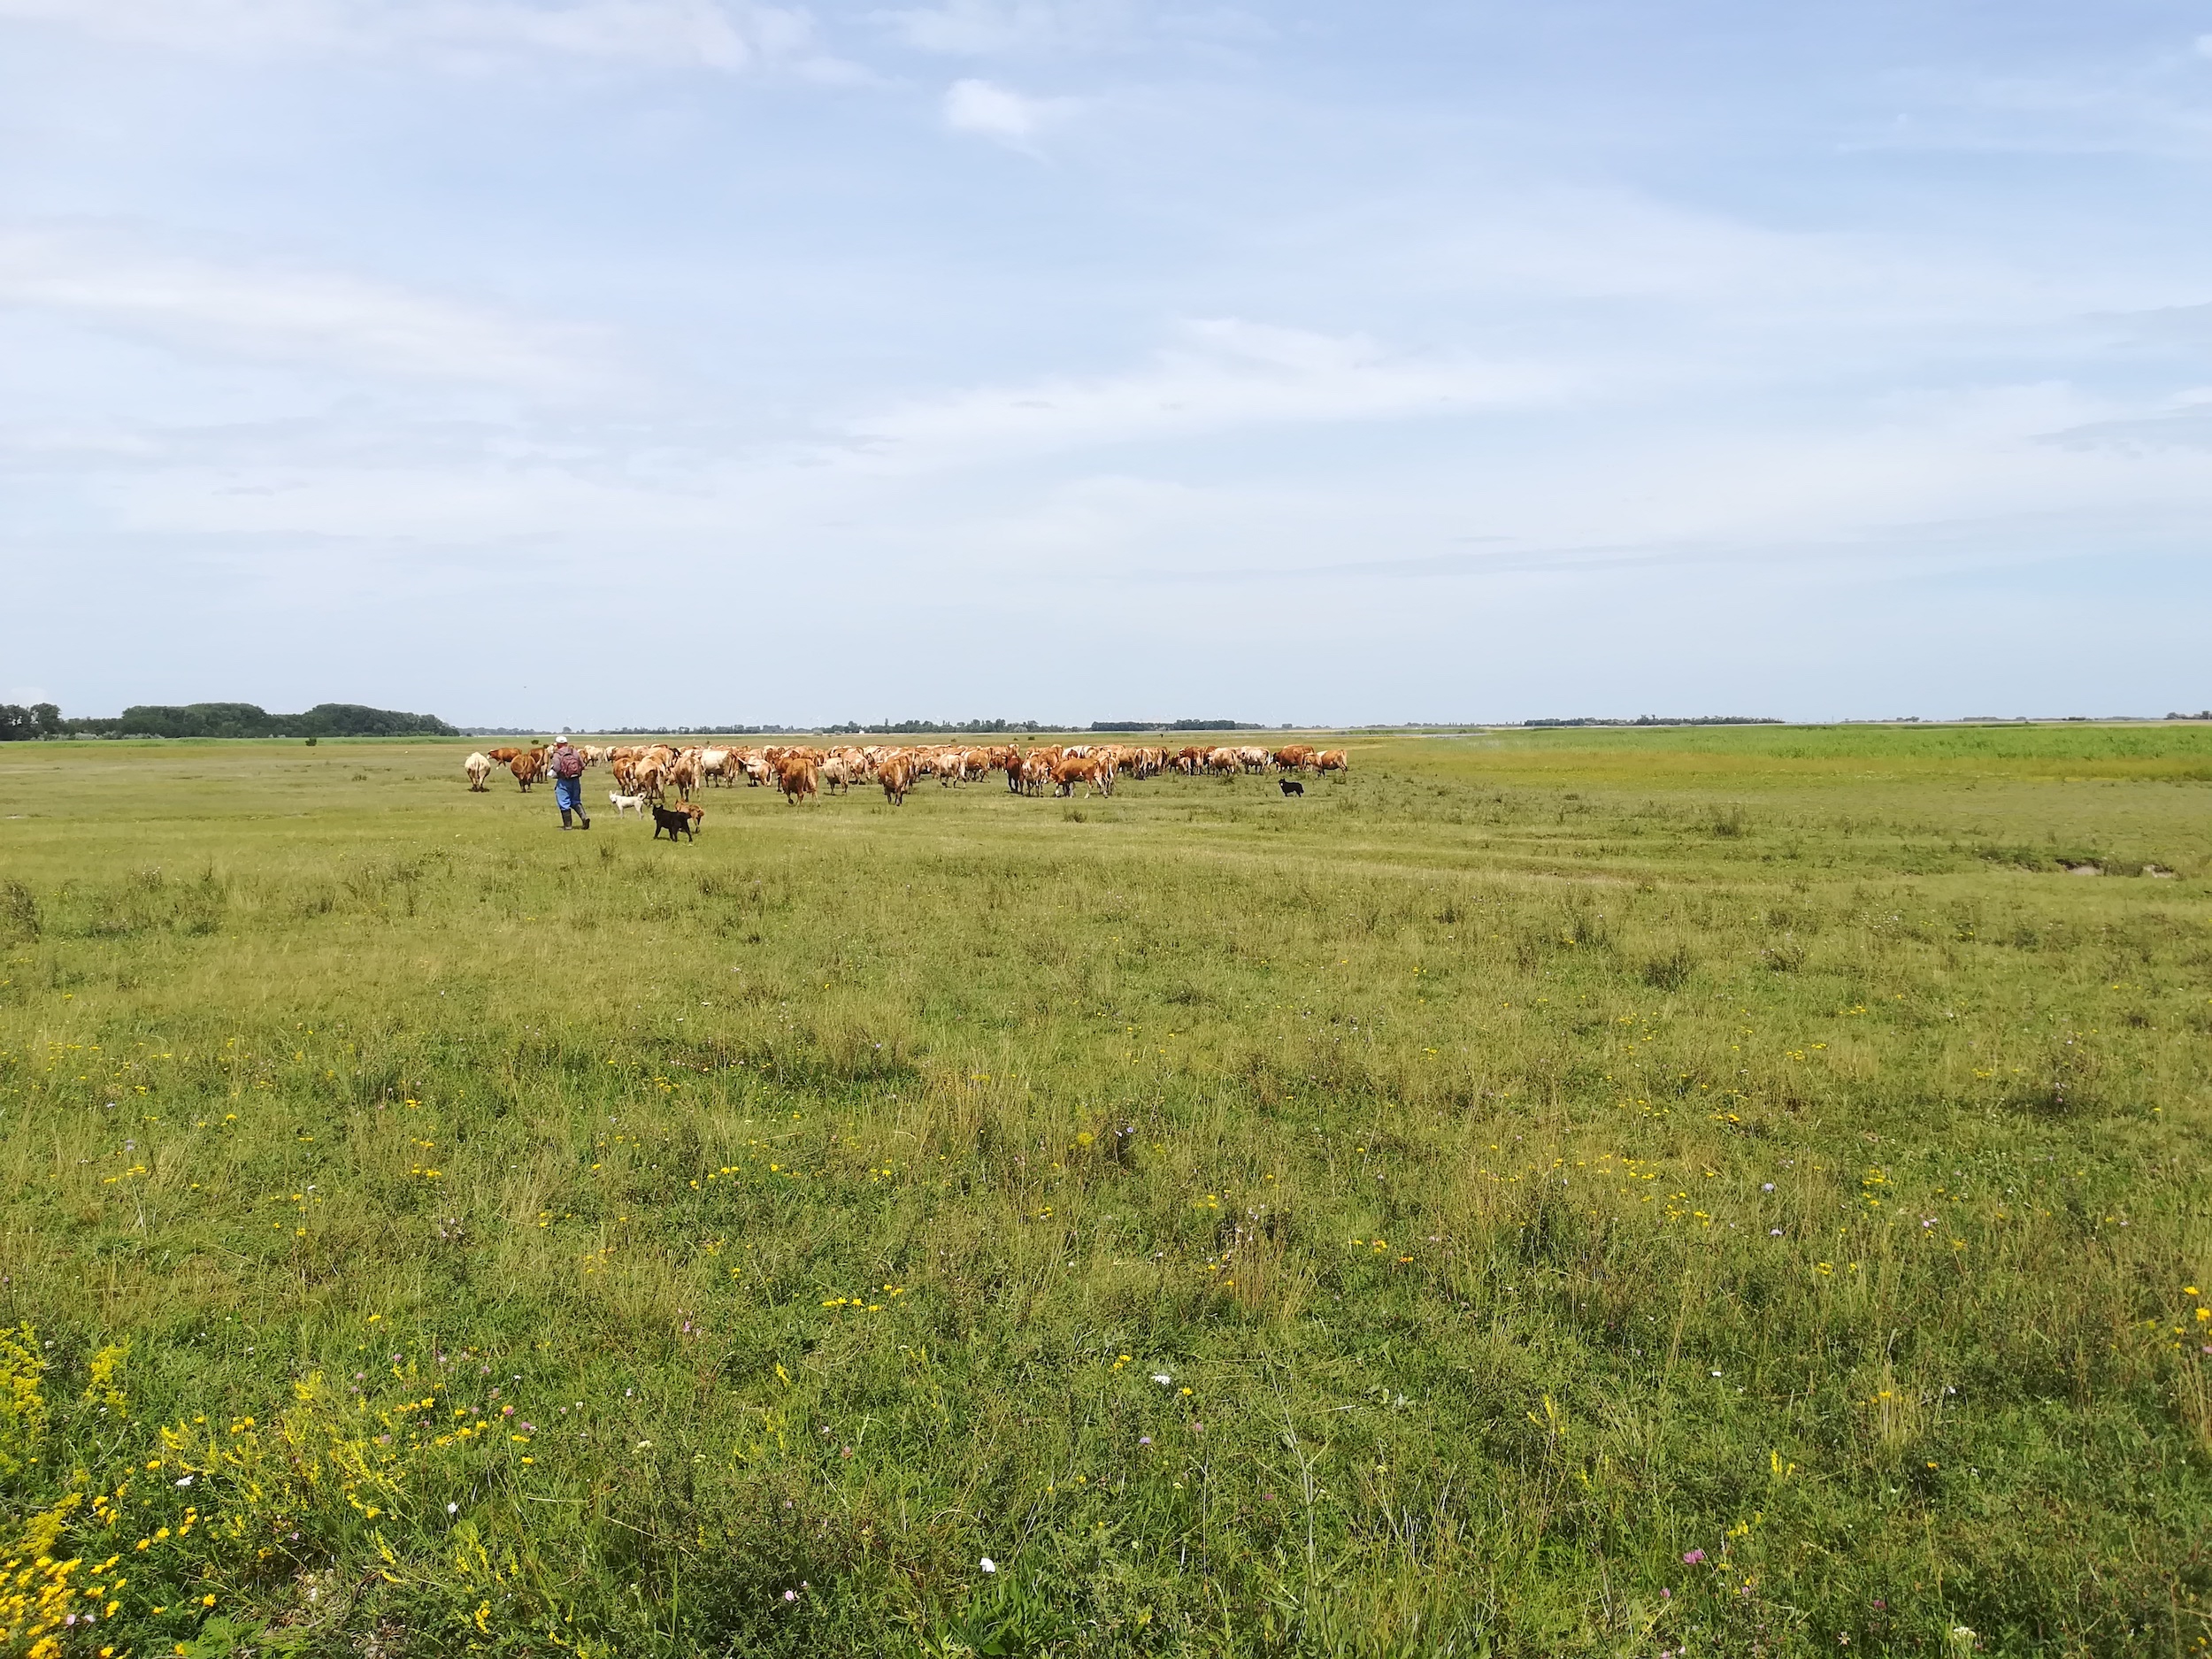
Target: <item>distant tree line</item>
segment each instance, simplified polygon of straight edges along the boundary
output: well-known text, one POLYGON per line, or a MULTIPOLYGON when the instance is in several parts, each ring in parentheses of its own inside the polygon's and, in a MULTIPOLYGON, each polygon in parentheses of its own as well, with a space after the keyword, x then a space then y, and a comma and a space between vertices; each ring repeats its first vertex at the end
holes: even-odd
MULTIPOLYGON (((810 732, 815 728, 768 725, 749 725, 737 722, 703 725, 655 726, 641 727, 570 727, 544 729, 588 730, 601 735, 621 736, 699 735, 703 736, 799 734, 810 732)), ((472 735, 518 735, 541 728, 472 728, 472 735)))
POLYGON ((1088 729, 1094 732, 1179 731, 1183 732, 1230 731, 1264 729, 1260 724, 1227 719, 1186 718, 1165 722, 1148 721, 1098 721, 1091 723, 1088 729))
MULTIPOLYGON (((817 726, 730 723, 623 727, 590 728, 603 734, 615 736, 669 735, 858 735, 862 734, 960 735, 1044 733, 1071 728, 1035 720, 973 719, 960 722, 913 719, 896 721, 886 720, 872 723, 851 721, 817 726)), ((1100 733, 1242 731, 1268 729, 1259 723, 1233 720, 1189 718, 1169 721, 1097 721, 1087 729, 1100 733)), ((533 728, 470 728, 472 735, 518 735, 533 728)))
POLYGON ((0 741, 27 741, 67 735, 67 724, 56 704, 42 703, 27 707, 13 704, 0 704, 0 741))
POLYGON ((209 703, 187 705, 133 705, 116 717, 64 717, 56 704, 0 705, 0 741, 78 737, 249 738, 270 737, 457 736, 459 731, 434 716, 392 711, 349 703, 324 703, 298 714, 271 714, 255 704, 238 703, 209 703))
POLYGON ((1048 729, 1039 722, 975 719, 959 723, 918 720, 867 724, 850 722, 819 728, 826 734, 856 734, 864 733, 908 734, 943 733, 956 734, 1004 733, 1016 732, 1033 733, 1048 729))
MULTIPOLYGON (((1049 728, 1033 721, 978 720, 959 723, 918 720, 868 724, 853 721, 818 726, 734 723, 590 728, 598 733, 613 736, 677 735, 852 735, 864 733, 981 733, 1044 731, 1049 728)), ((474 728, 478 734, 519 734, 520 729, 474 728)))
POLYGON ((1778 718, 1768 717, 1720 716, 1675 718, 1654 717, 1646 715, 1632 719, 1596 718, 1550 718, 1530 719, 1522 723, 1525 727, 1538 728, 1614 726, 1741 726, 1786 723, 1778 718))

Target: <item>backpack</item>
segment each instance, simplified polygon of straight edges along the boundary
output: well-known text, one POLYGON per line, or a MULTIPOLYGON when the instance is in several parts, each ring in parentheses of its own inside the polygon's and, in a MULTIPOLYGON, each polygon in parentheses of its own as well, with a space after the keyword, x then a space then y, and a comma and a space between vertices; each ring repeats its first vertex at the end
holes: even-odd
POLYGON ((555 772, 557 776, 564 779, 574 779, 580 777, 584 768, 583 756, 572 748, 559 750, 555 762, 555 772))

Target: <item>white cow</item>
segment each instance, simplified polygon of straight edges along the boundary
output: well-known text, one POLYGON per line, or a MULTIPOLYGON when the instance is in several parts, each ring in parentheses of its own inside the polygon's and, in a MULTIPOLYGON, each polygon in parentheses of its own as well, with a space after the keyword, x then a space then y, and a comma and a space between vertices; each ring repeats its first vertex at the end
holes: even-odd
POLYGON ((488 787, 487 780, 493 768, 493 763, 487 755, 478 752, 470 755, 465 763, 465 769, 470 780, 471 792, 485 792, 488 787))

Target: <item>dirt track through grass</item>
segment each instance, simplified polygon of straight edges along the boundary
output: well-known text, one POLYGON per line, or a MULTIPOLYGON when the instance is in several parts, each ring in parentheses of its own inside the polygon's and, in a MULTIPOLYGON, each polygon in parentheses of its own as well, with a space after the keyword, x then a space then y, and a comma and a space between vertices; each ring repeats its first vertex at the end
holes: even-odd
POLYGON ((19 744, 0 757, 0 1429, 10 1654, 65 1609, 63 1650, 600 1653, 1838 1653, 2200 1652, 2212 1566, 2212 1188, 2204 1159, 2212 1010, 2212 732, 2076 728, 1527 733, 1356 741, 1354 777, 1286 802, 1269 780, 1143 781, 1105 801, 1015 801, 997 783, 787 807, 765 790, 712 791, 696 845, 655 844, 634 819, 559 833, 549 791, 465 793, 457 744, 19 744))

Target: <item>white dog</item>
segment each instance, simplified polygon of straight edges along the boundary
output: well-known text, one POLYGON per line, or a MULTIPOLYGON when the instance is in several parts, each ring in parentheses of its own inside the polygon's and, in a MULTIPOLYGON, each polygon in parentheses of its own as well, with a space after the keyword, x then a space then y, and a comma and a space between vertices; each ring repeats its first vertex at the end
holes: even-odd
POLYGON ((641 794, 626 795, 617 792, 610 792, 609 799, 618 816, 625 810, 634 812, 641 818, 647 802, 647 797, 641 794))

